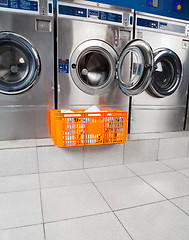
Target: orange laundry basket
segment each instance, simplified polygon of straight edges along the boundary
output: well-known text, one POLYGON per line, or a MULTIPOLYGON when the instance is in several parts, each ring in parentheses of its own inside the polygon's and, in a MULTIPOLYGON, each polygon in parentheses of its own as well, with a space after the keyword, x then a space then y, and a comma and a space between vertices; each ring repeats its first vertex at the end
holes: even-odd
POLYGON ((77 110, 73 109, 68 109, 74 112, 72 113, 61 113, 61 110, 51 110, 50 114, 51 132, 51 136, 55 145, 58 147, 67 147, 86 146, 91 145, 114 144, 122 143, 126 142, 127 130, 127 112, 118 110, 104 109, 100 112, 84 112, 85 109, 81 109, 77 110))

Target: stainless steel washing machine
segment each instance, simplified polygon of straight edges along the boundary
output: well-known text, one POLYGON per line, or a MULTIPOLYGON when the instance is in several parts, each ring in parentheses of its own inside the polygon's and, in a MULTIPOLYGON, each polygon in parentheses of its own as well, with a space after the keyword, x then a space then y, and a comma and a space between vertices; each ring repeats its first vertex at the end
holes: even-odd
POLYGON ((133 40, 133 10, 97 3, 85 1, 59 1, 57 3, 57 84, 58 108, 86 108, 92 105, 96 105, 101 108, 112 108, 125 110, 129 110, 129 106, 130 96, 138 94, 143 91, 147 87, 150 80, 153 66, 153 57, 152 50, 148 43, 142 40, 133 40))
POLYGON ((53 1, 41 0, 30 1, 24 0, 5 0, 0 2, 0 140, 36 138, 43 138, 48 136, 48 111, 54 107, 53 80, 53 8, 53 1))
POLYGON ((141 94, 132 98, 131 117, 131 133, 142 133, 180 131, 183 130, 184 126, 185 115, 187 96, 189 69, 189 63, 188 38, 187 36, 189 27, 188 22, 154 15, 137 12, 135 15, 135 38, 147 41, 153 49, 154 59, 154 69, 148 89, 141 94))

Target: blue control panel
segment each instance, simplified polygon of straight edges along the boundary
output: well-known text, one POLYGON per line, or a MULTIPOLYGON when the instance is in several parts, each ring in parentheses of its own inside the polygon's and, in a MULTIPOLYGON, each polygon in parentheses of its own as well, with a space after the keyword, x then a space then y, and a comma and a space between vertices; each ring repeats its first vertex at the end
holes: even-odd
POLYGON ((59 14, 74 16, 81 17, 87 17, 87 9, 83 8, 81 8, 70 6, 59 5, 59 14))
POLYGON ((95 10, 89 9, 88 12, 88 18, 96 18, 100 20, 115 22, 122 23, 122 15, 109 12, 95 10))
POLYGON ((137 26, 150 28, 162 30, 175 33, 184 34, 185 34, 186 30, 186 26, 181 24, 180 25, 168 22, 160 22, 153 20, 146 19, 142 18, 137 18, 137 26))
POLYGON ((58 69, 59 73, 69 73, 69 59, 59 59, 58 65, 58 69))
POLYGON ((59 14, 70 16, 80 17, 85 18, 89 18, 96 19, 100 20, 113 22, 118 23, 122 23, 122 16, 123 15, 110 12, 100 11, 95 9, 91 9, 83 8, 72 6, 63 5, 59 5, 59 14))
POLYGON ((18 0, 0 0, 0 8, 3 7, 3 8, 12 9, 25 10, 34 11, 38 12, 38 2, 36 1, 19 0, 18 0))
POLYGON ((137 18, 137 26, 139 26, 151 28, 158 29, 158 21, 148 20, 150 19, 137 18))

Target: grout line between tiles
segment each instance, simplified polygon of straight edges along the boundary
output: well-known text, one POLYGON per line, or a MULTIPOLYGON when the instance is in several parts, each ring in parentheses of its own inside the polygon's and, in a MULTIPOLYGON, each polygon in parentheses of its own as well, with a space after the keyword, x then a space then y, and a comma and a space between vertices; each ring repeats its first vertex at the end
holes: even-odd
POLYGON ((189 147, 189 139, 188 141, 187 152, 186 157, 188 157, 189 147))
POLYGON ((46 233, 44 221, 44 217, 43 206, 42 198, 41 187, 41 183, 39 171, 39 165, 38 152, 38 148, 36 148, 37 154, 37 160, 38 172, 39 186, 40 198, 41 208, 42 218, 43 230, 44 236, 44 240, 46 240, 46 233))
POLYGON ((83 168, 81 169, 84 169, 85 165, 84 150, 84 145, 83 147, 83 153, 82 151, 83 155, 82 153, 83 157, 83 168))
POLYGON ((101 215, 109 213, 111 213, 111 211, 104 211, 106 212, 97 213, 86 215, 74 217, 63 219, 54 220, 50 221, 44 222, 45 225, 48 224, 54 223, 67 221, 71 220, 84 218, 89 217, 101 215))
POLYGON ((158 143, 157 156, 157 160, 159 160, 159 156, 160 148, 160 140, 162 139, 158 139, 158 143))
POLYGON ((125 230, 132 240, 133 240, 132 236, 131 235, 126 228, 118 218, 116 214, 115 214, 113 210, 104 197, 95 184, 88 174, 87 171, 86 173, 91 180, 94 186, 104 200, 111 210, 111 211, 118 220, 124 229, 125 230))
MULTIPOLYGON (((175 171, 177 170, 175 169, 171 166, 170 166, 167 164, 161 161, 164 161, 162 160, 158 160, 159 162, 172 169, 175 171)), ((166 160, 168 160, 167 158, 166 160)), ((171 159, 170 158, 170 160, 171 160, 171 159)))
POLYGON ((120 163, 122 164, 118 164, 106 165, 101 166, 89 167, 84 167, 84 171, 86 169, 87 170, 88 169, 92 169, 103 168, 117 166, 122 166, 126 164, 120 163))
POLYGON ((23 147, 10 147, 0 148, 0 151, 7 150, 11 150, 20 149, 31 148, 35 148, 38 146, 27 146, 23 147))
MULTIPOLYGON (((186 212, 185 211, 181 209, 170 201, 170 199, 165 196, 154 187, 149 183, 139 176, 138 177, 151 187, 160 194, 168 201, 172 204, 174 205, 179 209, 186 214, 186 212)), ((188 214, 187 213, 187 215, 188 215, 188 214)))
POLYGON ((25 192, 38 190, 41 188, 37 187, 39 188, 34 188, 22 190, 13 191, 5 192, 0 192, 0 196, 3 194, 7 194, 16 193, 25 192))
POLYGON ((189 215, 189 214, 182 209, 173 202, 170 200, 168 201, 171 203, 176 207, 186 214, 188 217, 189 215))
POLYGON ((189 194, 188 194, 186 195, 185 195, 177 197, 169 198, 169 200, 179 199, 180 198, 189 197, 189 194))
POLYGON ((145 206, 159 203, 169 201, 166 199, 162 200, 156 201, 155 202, 145 203, 143 204, 130 207, 123 208, 112 211, 115 212, 115 213, 120 211, 127 210, 135 208, 137 208, 145 206))
POLYGON ((189 168, 185 168, 187 169, 183 169, 177 170, 178 173, 188 178, 189 178, 189 176, 188 176, 181 172, 179 171, 186 170, 188 169, 189 171, 189 168))
MULTIPOLYGON (((166 197, 160 192, 155 188, 152 186, 141 177, 140 176, 136 174, 137 178, 138 177, 147 184, 151 187, 161 195, 168 201, 172 204, 176 206, 174 207, 176 207, 183 212, 188 215, 186 212, 171 202, 171 200, 166 197)), ((178 172, 176 170, 173 171, 178 172)), ((134 173, 131 169, 130 170, 134 173)), ((180 197, 182 197, 181 195, 180 197)))
POLYGON ((38 224, 33 224, 29 225, 31 224, 27 225, 19 226, 10 228, 6 228, 0 229, 0 232, 3 231, 15 229, 17 229, 29 227, 38 226, 43 224, 41 223, 36 223, 38 224))

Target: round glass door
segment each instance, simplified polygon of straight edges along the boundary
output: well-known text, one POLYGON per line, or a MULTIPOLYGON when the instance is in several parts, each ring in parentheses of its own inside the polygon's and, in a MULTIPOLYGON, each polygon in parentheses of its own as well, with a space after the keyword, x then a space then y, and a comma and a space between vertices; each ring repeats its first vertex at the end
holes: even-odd
POLYGON ((70 70, 73 80, 77 87, 87 94, 94 95, 99 95, 104 94, 110 91, 114 87, 116 83, 115 78, 115 69, 116 63, 118 56, 114 49, 108 44, 102 41, 98 40, 90 40, 85 42, 84 42, 76 48, 71 58, 71 66, 70 70))
POLYGON ((152 50, 149 44, 142 40, 133 40, 127 45, 121 54, 118 62, 117 75, 118 84, 122 92, 127 95, 130 96, 136 95, 140 93, 146 89, 150 81, 151 76, 153 67, 153 55, 152 50))
POLYGON ((24 38, 16 34, 8 32, 1 32, 0 35, 0 92, 7 94, 16 94, 21 93, 29 89, 36 81, 40 71, 40 62, 39 57, 37 52, 31 44, 24 38))
POLYGON ((154 65, 154 69, 151 82, 148 88, 149 92, 155 96, 160 97, 165 97, 170 95, 174 93, 178 88, 181 82, 182 78, 182 65, 180 60, 177 54, 171 50, 169 49, 159 49, 154 52, 155 57, 154 60, 155 60, 154 65))

